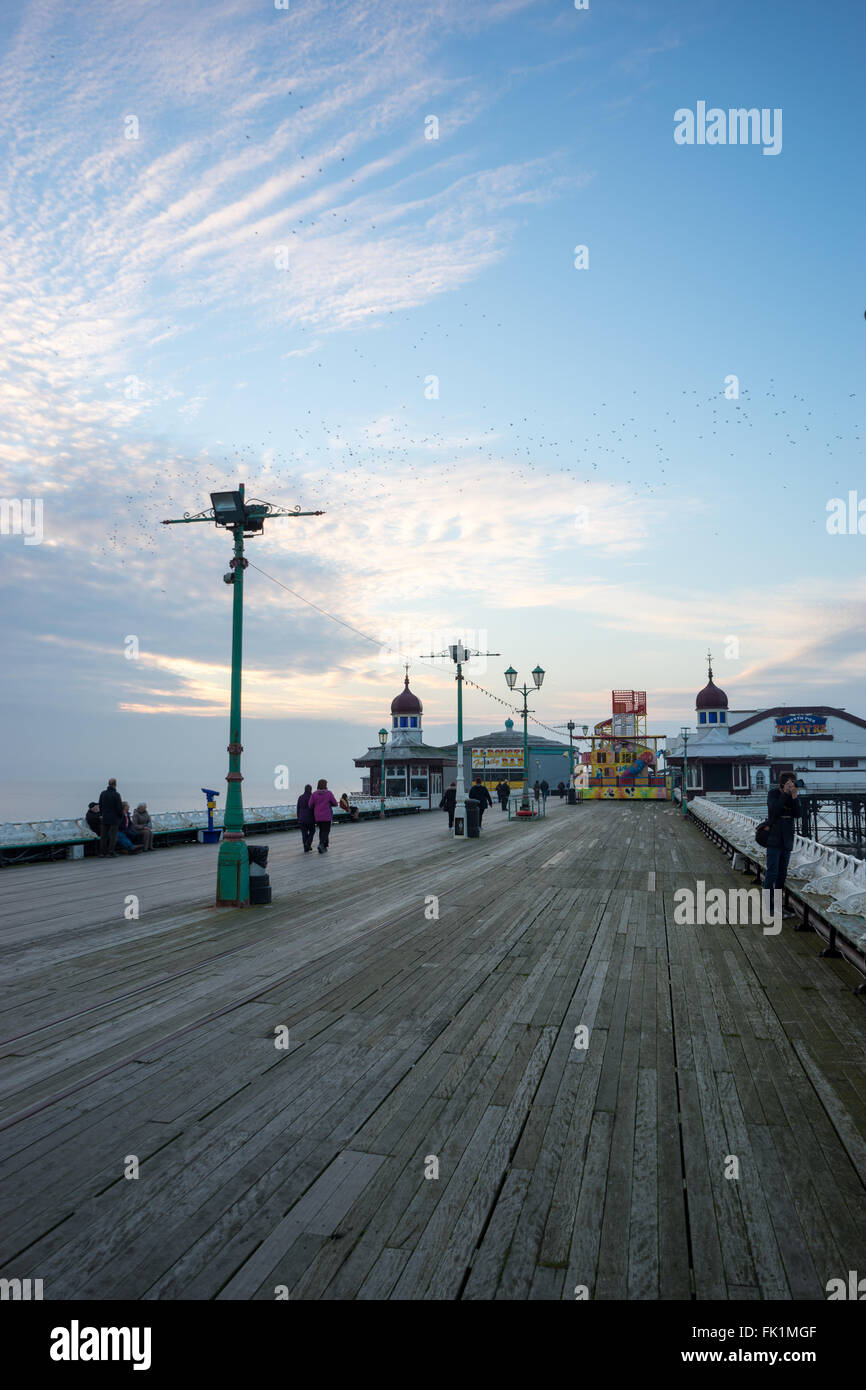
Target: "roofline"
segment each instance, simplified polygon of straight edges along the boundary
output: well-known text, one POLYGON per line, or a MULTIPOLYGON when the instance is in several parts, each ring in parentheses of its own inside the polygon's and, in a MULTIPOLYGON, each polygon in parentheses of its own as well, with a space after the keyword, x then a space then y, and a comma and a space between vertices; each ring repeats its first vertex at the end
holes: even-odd
POLYGON ((835 716, 866 729, 866 720, 837 707, 803 704, 773 707, 763 710, 736 724, 729 724, 728 728, 730 732, 738 731, 766 718, 790 714, 799 710, 803 712, 835 716))

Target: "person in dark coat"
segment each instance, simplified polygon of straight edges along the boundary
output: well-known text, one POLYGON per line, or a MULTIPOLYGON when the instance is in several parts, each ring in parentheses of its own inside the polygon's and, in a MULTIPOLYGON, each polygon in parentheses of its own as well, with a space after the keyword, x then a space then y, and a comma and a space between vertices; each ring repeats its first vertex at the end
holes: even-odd
POLYGON ((497 793, 500 803, 502 812, 506 812, 510 795, 510 786, 506 781, 501 781, 497 788, 497 793))
POLYGON ((449 829, 453 829, 456 801, 456 783, 453 781, 444 793, 439 806, 448 813, 449 821, 449 829))
POLYGON ((311 852, 313 840, 315 835, 315 820, 309 803, 312 792, 312 784, 306 784, 303 792, 297 801, 297 819, 301 829, 303 852, 311 852))
POLYGON ((766 865, 763 886, 770 893, 769 904, 771 915, 775 906, 774 890, 783 890, 796 830, 795 822, 804 814, 795 780, 791 772, 781 772, 779 788, 772 788, 768 795, 768 815, 769 830, 766 865))
POLYGON ((90 802, 85 817, 86 824, 93 833, 98 836, 101 834, 101 822, 98 810, 98 802, 90 802))
POLYGON ((546 806, 546 802, 549 792, 549 784, 546 779, 543 779, 540 785, 542 795, 545 806, 546 806))
POLYGON ((479 808, 479 828, 482 822, 484 811, 488 806, 492 806, 492 800, 489 791, 480 778, 476 778, 474 784, 468 793, 468 797, 478 802, 479 808))
POLYGON ((110 778, 106 788, 100 795, 98 805, 101 824, 100 835, 99 857, 117 857, 116 845, 122 814, 122 800, 117 790, 116 779, 110 778))

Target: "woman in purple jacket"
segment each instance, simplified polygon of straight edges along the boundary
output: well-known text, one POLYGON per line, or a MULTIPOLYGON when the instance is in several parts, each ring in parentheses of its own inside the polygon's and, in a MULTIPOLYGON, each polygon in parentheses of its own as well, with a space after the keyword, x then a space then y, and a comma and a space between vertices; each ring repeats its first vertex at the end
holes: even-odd
POLYGON ((319 834, 318 852, 321 854, 327 852, 330 832, 333 816, 332 808, 338 805, 337 800, 327 786, 327 781, 319 778, 316 791, 311 794, 309 801, 309 807, 312 812, 319 834))

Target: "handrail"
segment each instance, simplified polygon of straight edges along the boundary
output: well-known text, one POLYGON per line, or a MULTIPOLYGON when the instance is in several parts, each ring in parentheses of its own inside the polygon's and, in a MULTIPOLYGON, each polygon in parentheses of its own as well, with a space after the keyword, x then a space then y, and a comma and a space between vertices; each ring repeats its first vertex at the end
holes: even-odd
MULTIPOLYGON (((795 833, 788 875, 794 884, 786 882, 785 891, 796 898, 803 911, 804 924, 827 929, 819 932, 828 942, 827 955, 837 954, 841 937, 842 953, 861 973, 866 973, 866 862, 813 839, 795 833), (829 898, 829 906, 823 910, 803 894, 829 898)), ((745 814, 697 797, 689 806, 689 813, 702 823, 713 837, 756 866, 766 864, 766 853, 753 838, 759 821, 745 814)), ((857 992, 866 992, 866 983, 857 992)))

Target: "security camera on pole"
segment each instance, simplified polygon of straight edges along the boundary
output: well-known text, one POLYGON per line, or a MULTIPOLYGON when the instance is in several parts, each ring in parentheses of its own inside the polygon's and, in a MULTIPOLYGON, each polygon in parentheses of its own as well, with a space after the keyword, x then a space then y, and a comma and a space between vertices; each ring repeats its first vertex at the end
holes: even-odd
POLYGON ((244 537, 261 535, 265 518, 323 515, 322 511, 302 512, 299 507, 291 511, 280 510, 268 503, 245 500, 245 487, 241 483, 236 491, 211 493, 212 507, 203 513, 162 521, 164 525, 209 522, 230 532, 234 540, 234 551, 229 570, 223 577, 226 583, 233 586, 232 658, 230 703, 229 764, 223 834, 219 844, 216 904, 242 907, 250 904, 249 859, 244 831, 244 816, 241 788, 241 717, 243 577, 249 562, 244 556, 244 537))
POLYGON ((431 653, 421 659, 434 659, 447 656, 455 663, 457 687, 457 766, 453 835, 457 838, 465 839, 467 835, 467 819, 464 774, 463 739, 462 692, 463 675, 461 666, 469 659, 478 656, 498 656, 498 653, 476 651, 465 648, 461 641, 448 647, 445 652, 431 653))

